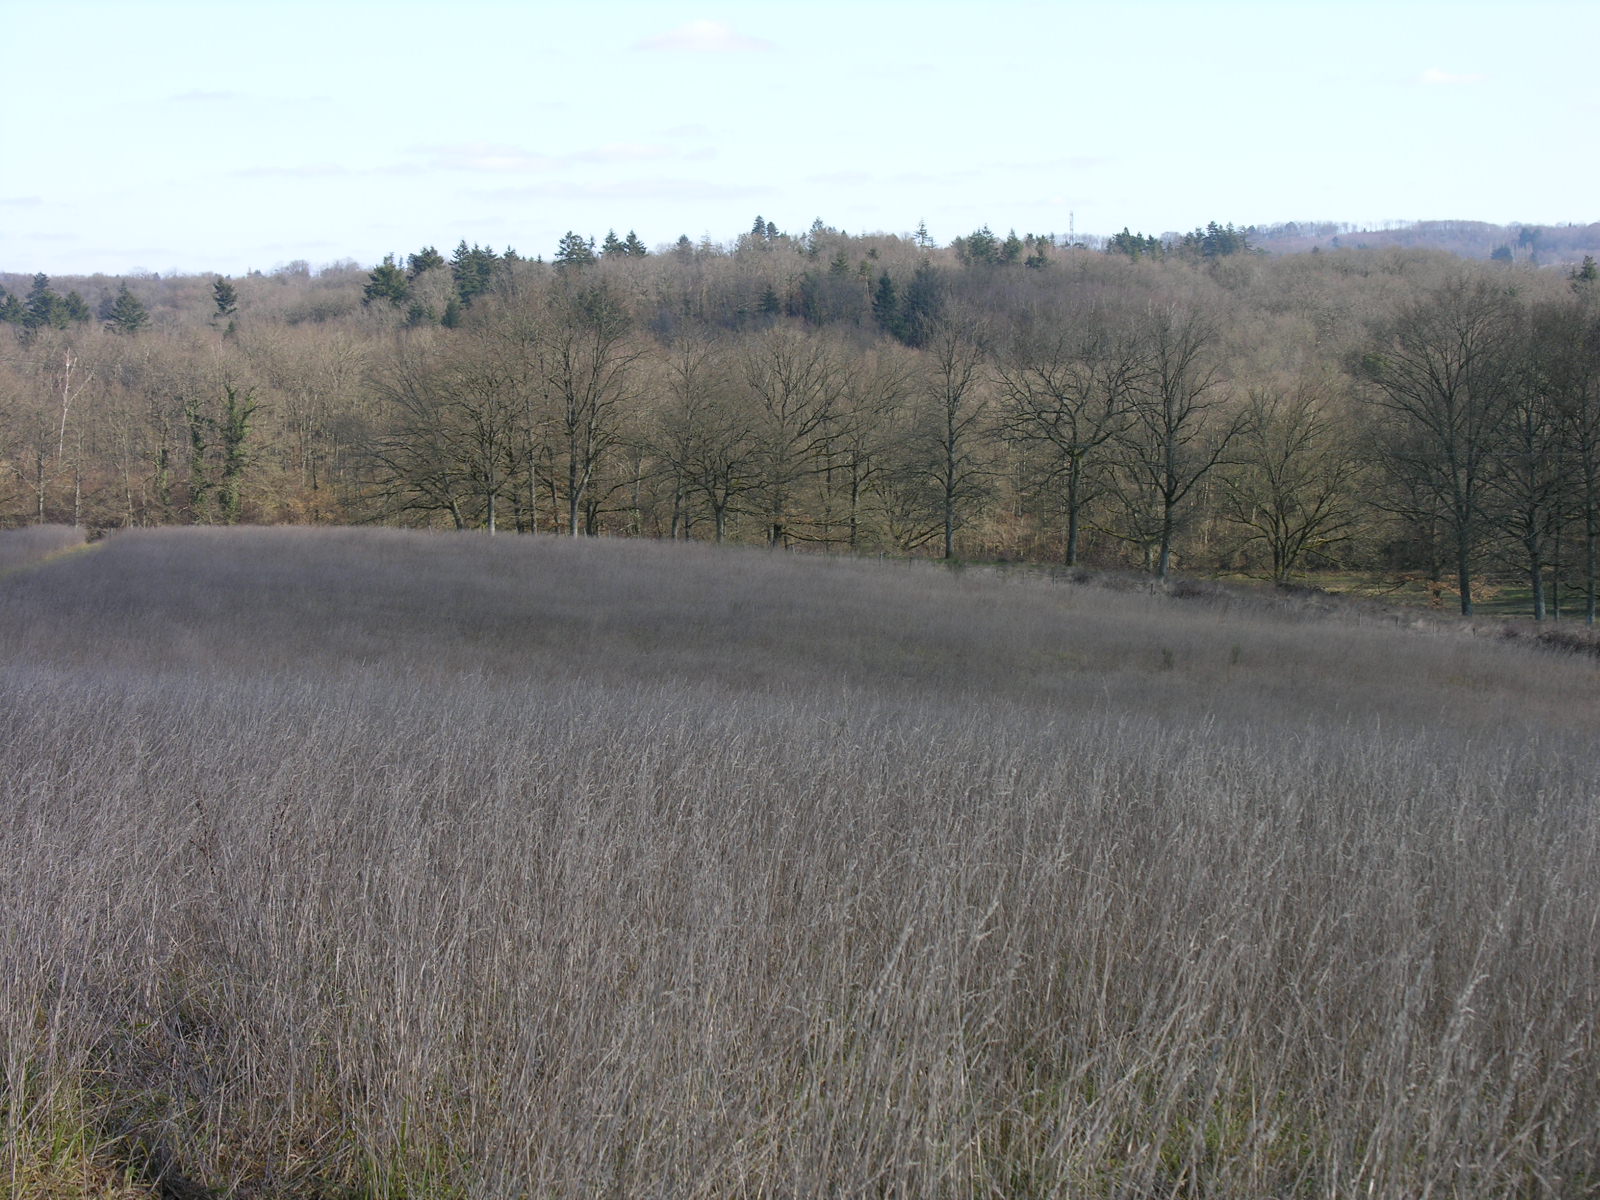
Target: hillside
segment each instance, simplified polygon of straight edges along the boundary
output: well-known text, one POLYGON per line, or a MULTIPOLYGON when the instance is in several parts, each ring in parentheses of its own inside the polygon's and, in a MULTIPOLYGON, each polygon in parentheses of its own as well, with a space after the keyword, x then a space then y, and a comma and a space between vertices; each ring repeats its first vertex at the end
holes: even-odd
POLYGON ((230 1196, 1201 1196, 1600 1196, 1600 1066, 1592 1020, 1600 999, 1600 770, 1591 747, 1600 680, 1591 660, 1273 599, 1188 598, 941 568, 668 543, 352 529, 130 530, 0 575, 0 911, 6 1180, 13 1194, 230 1196))

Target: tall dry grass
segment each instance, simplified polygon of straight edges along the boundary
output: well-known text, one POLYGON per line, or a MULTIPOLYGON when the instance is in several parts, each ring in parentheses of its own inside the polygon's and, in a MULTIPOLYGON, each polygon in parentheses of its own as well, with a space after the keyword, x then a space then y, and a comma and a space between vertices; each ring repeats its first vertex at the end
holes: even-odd
POLYGON ((1600 1195, 1600 833, 1594 664, 1533 649, 1275 610, 878 566, 667 546, 300 530, 140 532, 0 582, 0 964, 7 1178, 15 1194, 43 1194, 89 1161, 172 1195, 288 1196, 1571 1197, 1600 1195))
POLYGON ((38 564, 60 553, 80 547, 86 542, 86 531, 80 528, 57 525, 33 525, 11 530, 0 531, 0 573, 38 564))

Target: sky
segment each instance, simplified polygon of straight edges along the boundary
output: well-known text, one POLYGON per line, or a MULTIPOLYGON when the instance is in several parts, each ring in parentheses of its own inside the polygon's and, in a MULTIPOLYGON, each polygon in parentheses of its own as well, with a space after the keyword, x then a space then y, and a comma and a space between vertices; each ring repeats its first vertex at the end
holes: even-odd
POLYGON ((0 106, 0 271, 49 274, 222 273, 378 259, 465 241, 550 258, 564 232, 636 234, 652 248, 687 237, 729 243, 761 216, 792 233, 819 220, 850 233, 910 233, 921 221, 939 244, 976 229, 1086 235, 1325 219, 1369 227, 1428 218, 1560 224, 1599 221, 1600 0, 1345 0, 900 2, 606 0, 554 3, 502 0, 0 0, 8 100, 0 106))

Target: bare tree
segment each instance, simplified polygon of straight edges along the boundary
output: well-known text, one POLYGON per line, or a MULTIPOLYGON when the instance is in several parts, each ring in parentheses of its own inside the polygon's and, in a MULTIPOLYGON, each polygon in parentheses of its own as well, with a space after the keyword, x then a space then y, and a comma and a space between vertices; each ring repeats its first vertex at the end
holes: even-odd
POLYGON ((736 396, 732 371, 724 345, 709 335, 686 331, 673 339, 663 362, 665 402, 657 414, 654 435, 655 446, 670 475, 672 490, 671 537, 690 536, 696 498, 703 501, 710 509, 716 542, 726 539, 729 518, 738 503, 756 487, 755 456, 752 422, 736 396))
POLYGON ((1175 537, 1187 515, 1198 485, 1220 464, 1248 425, 1247 412, 1229 412, 1224 402, 1216 344, 1219 337, 1210 322, 1193 311, 1173 305, 1150 308, 1140 328, 1146 369, 1133 396, 1128 422, 1117 438, 1122 453, 1119 476, 1113 481, 1130 523, 1130 536, 1155 555, 1154 572, 1163 583, 1168 579, 1175 537))
POLYGON ((564 480, 567 531, 572 536, 595 531, 592 490, 608 454, 617 447, 628 406, 636 399, 636 370, 645 352, 633 335, 632 322, 621 299, 604 281, 591 282, 579 277, 558 282, 547 298, 540 344, 547 409, 555 428, 554 442, 564 480))
POLYGON ((470 421, 453 388, 452 372, 434 354, 434 339, 414 333, 403 337, 371 381, 383 407, 383 428, 371 447, 375 491, 387 513, 448 513, 457 529, 465 529, 481 516, 492 531, 495 519, 493 500, 483 505, 485 487, 498 496, 496 466, 474 461, 483 449, 498 450, 499 424, 480 412, 480 429, 489 439, 474 446, 470 421))
POLYGON ((749 339, 741 350, 740 371, 751 402, 759 486, 766 518, 768 545, 785 547, 795 535, 794 522, 798 487, 826 469, 827 455, 837 431, 836 418, 847 386, 846 367, 824 338, 787 325, 774 327, 749 339))
POLYGON ((893 469, 893 455, 898 432, 896 422, 911 386, 911 370, 900 347, 879 346, 859 349, 843 378, 844 385, 834 420, 835 433, 830 441, 824 474, 824 535, 829 537, 837 503, 842 502, 846 531, 844 540, 852 550, 861 546, 863 517, 869 498, 879 494, 878 482, 893 469))
POLYGON ((1265 548, 1273 581, 1284 582, 1309 556, 1320 555, 1349 540, 1359 521, 1358 497, 1354 491, 1364 465, 1353 434, 1333 413, 1325 382, 1303 377, 1284 387, 1260 386, 1249 390, 1246 423, 1239 436, 1232 466, 1220 473, 1226 497, 1224 514, 1246 531, 1246 544, 1265 548))
POLYGON ((1585 621, 1595 624, 1600 566, 1600 311, 1581 295, 1565 302, 1540 306, 1530 314, 1527 366, 1531 376, 1528 382, 1549 407, 1556 426, 1556 449, 1553 466, 1559 485, 1557 518, 1575 517, 1581 530, 1585 621))
POLYGON ((1022 338, 1000 356, 997 372, 1005 409, 1007 435, 1025 444, 1046 449, 1045 481, 1059 492, 1067 520, 1066 564, 1077 564, 1084 516, 1107 482, 1101 452, 1132 423, 1137 395, 1148 381, 1150 366, 1144 345, 1127 330, 1107 327, 1100 319, 1092 318, 1084 327, 1022 338))
POLYGON ((1395 318, 1374 328, 1371 345, 1359 364, 1372 401, 1388 425, 1381 452, 1387 470, 1444 513, 1452 546, 1462 614, 1473 612, 1472 572, 1480 546, 1487 484, 1515 395, 1514 314, 1510 300, 1498 282, 1461 274, 1402 308, 1395 318))
POLYGON ((919 386, 912 392, 912 407, 902 447, 898 473, 905 488, 924 497, 942 540, 942 557, 953 559, 956 532, 993 493, 990 380, 986 377, 988 346, 984 329, 975 321, 947 317, 928 327, 921 354, 923 365, 919 386))

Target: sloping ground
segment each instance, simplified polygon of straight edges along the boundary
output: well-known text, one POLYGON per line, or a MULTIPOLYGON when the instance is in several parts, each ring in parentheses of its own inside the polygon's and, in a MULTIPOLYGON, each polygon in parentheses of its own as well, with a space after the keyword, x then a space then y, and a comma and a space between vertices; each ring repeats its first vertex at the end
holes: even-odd
POLYGON ((0 574, 20 568, 39 564, 58 554, 83 546, 86 541, 85 530, 66 526, 38 525, 9 530, 0 530, 0 574))
POLYGON ((41 1179, 62 1142, 175 1193, 253 1196, 1333 1196, 1600 1195, 1600 946, 1600 771, 1591 747, 1600 683, 1592 661, 1530 647, 1270 608, 706 547, 323 530, 137 532, 0 582, 0 847, 0 966, 10 1180, 41 1179))

